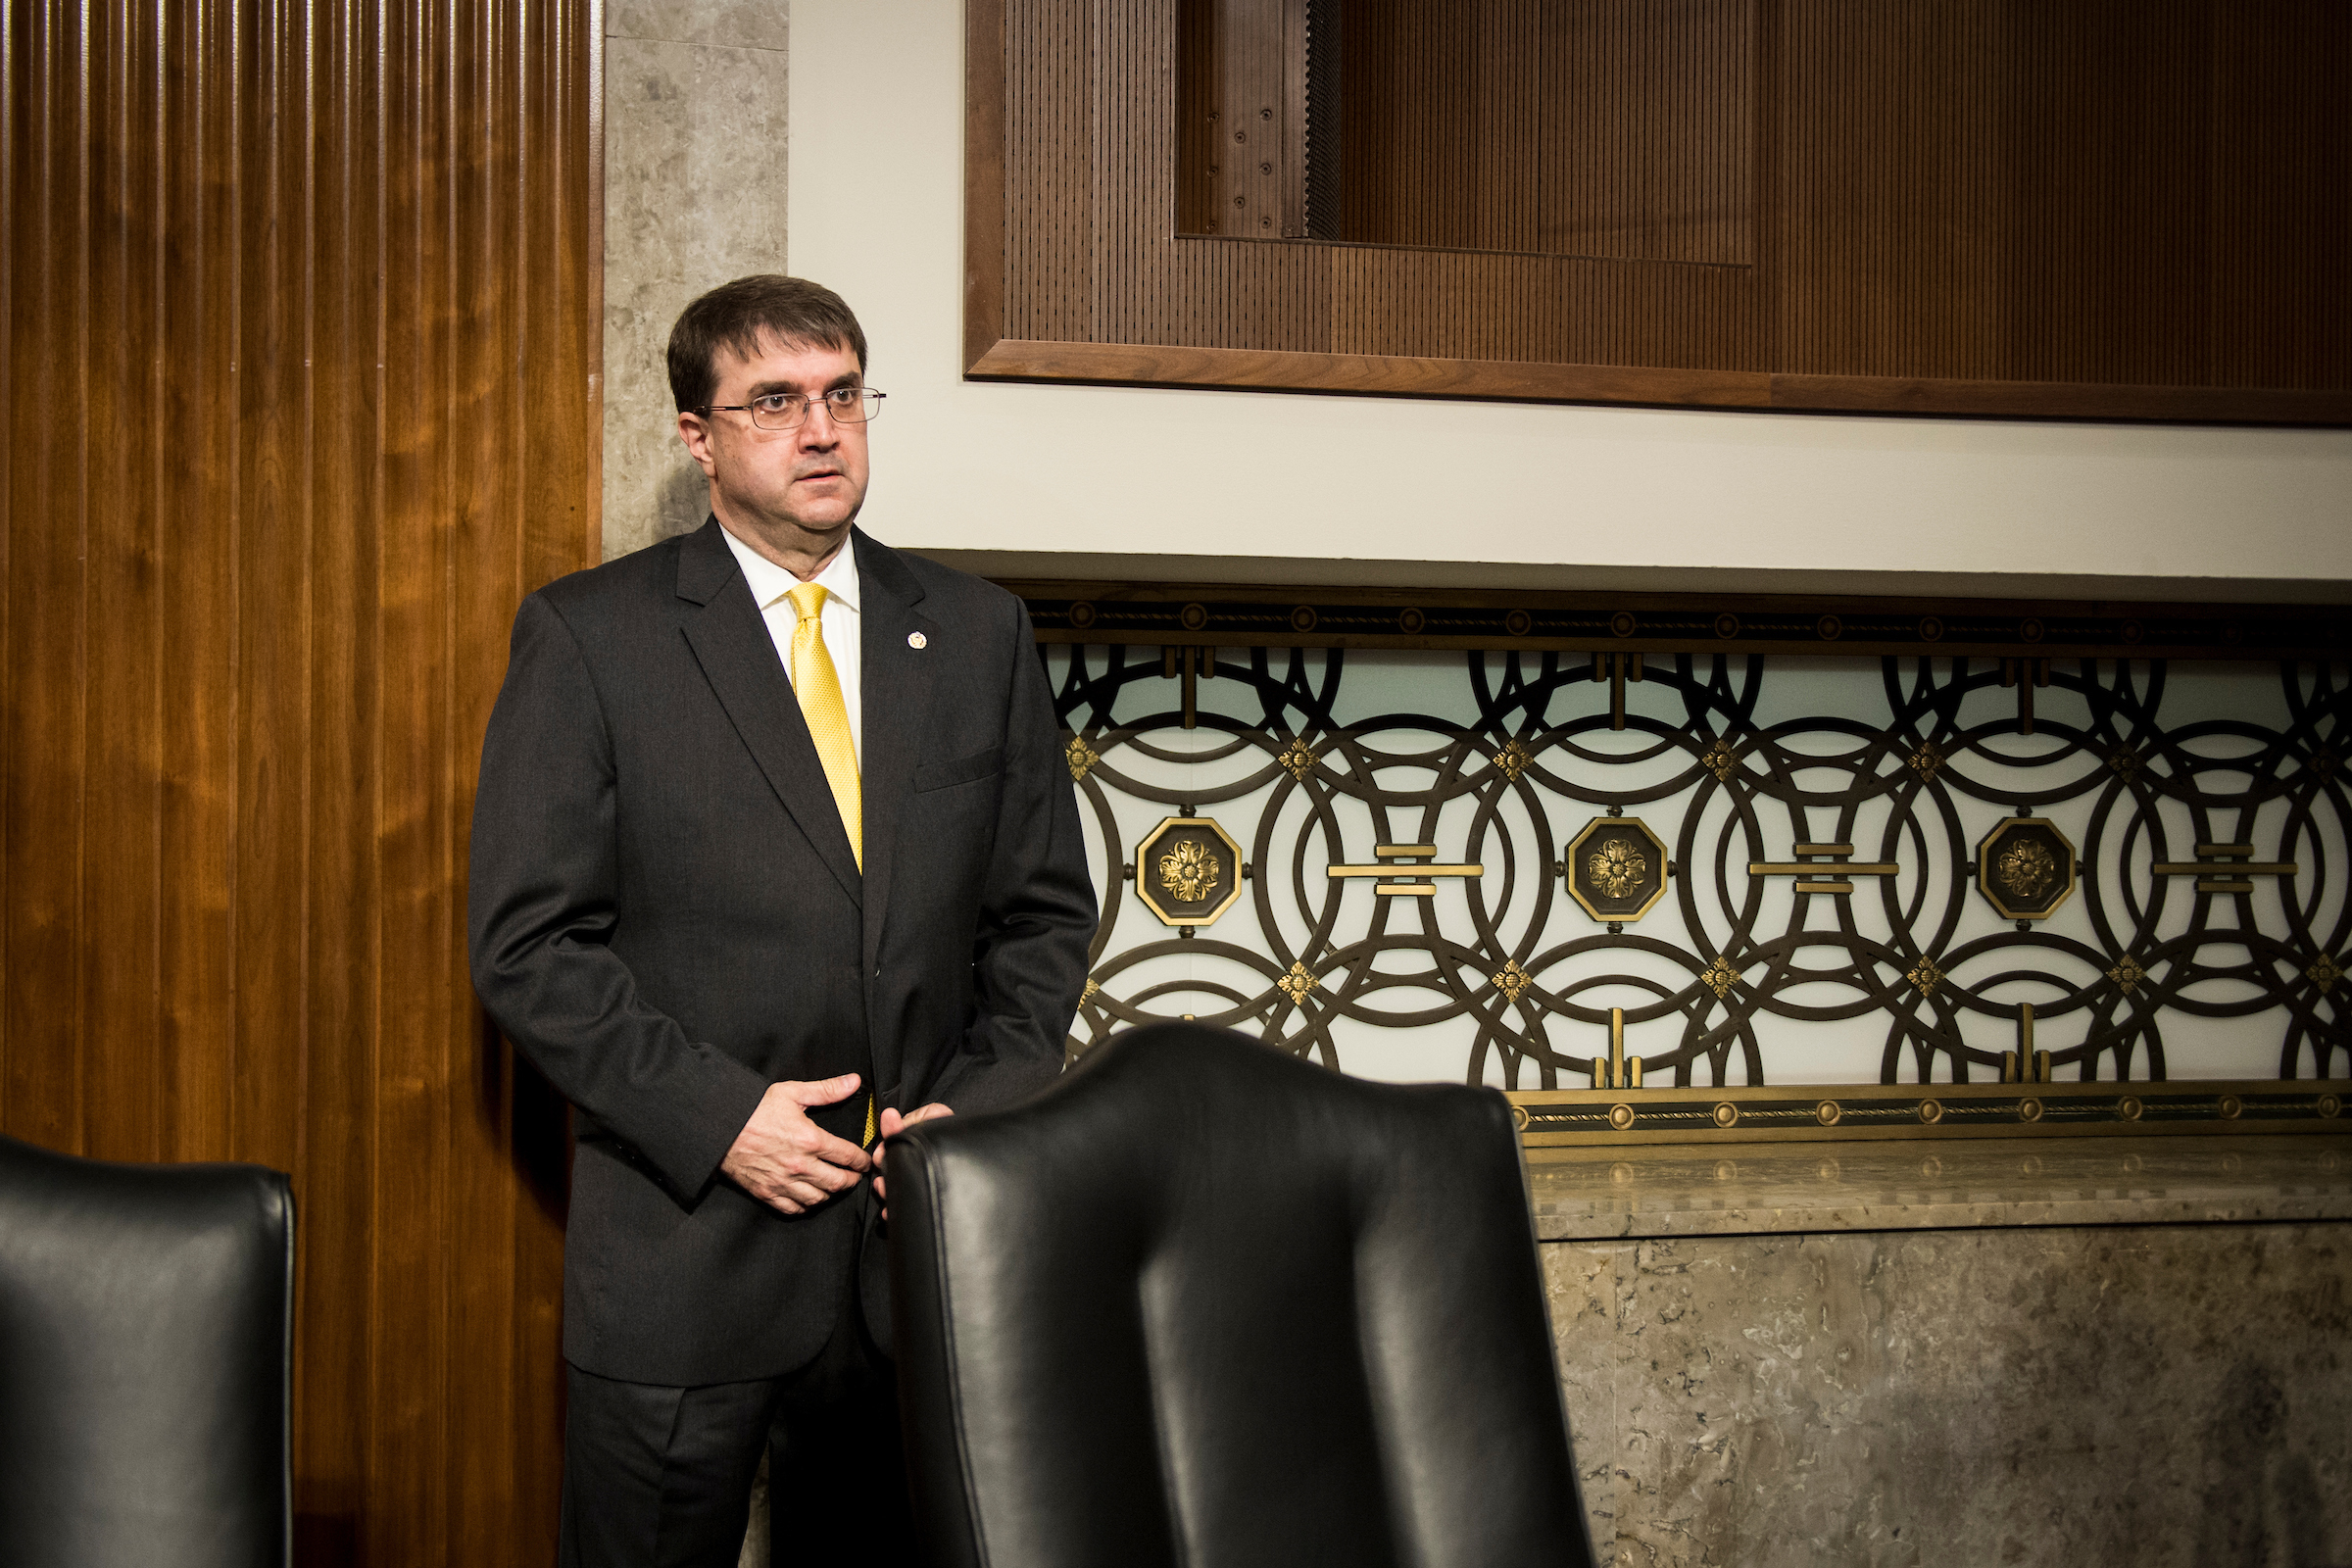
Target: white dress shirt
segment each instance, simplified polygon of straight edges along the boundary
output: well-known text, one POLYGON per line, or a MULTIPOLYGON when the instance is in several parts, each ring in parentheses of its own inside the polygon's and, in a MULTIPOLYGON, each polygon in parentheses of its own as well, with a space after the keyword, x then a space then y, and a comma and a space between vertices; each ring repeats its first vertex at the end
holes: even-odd
MULTIPOLYGON (((820 614, 821 633, 837 675, 856 753, 861 769, 862 746, 860 606, 858 577, 853 544, 847 541, 811 582, 828 590, 820 614)), ((788 596, 801 579, 761 556, 720 524, 723 537, 736 558, 762 616, 785 672, 792 679, 792 640, 799 617, 788 596)))

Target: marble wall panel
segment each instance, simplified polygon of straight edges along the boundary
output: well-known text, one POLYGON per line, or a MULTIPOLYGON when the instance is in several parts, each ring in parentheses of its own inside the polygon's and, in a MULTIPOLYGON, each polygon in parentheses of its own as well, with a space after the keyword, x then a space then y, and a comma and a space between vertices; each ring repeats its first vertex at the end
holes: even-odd
POLYGON ((693 43, 734 48, 754 48, 781 51, 787 46, 789 0, 609 0, 606 9, 606 37, 693 43))
POLYGON ((702 290, 748 272, 786 270, 787 131, 786 9, 780 0, 620 0, 609 9, 606 43, 604 554, 607 560, 700 524, 707 513, 704 481, 677 439, 662 352, 671 325, 684 305, 702 290))
POLYGON ((1559 1359, 1598 1557, 1615 1568, 1718 1565, 2278 1564, 2352 1564, 2352 1225, 2332 1222, 1716 1237, 1552 1243, 1543 1248, 1559 1359))

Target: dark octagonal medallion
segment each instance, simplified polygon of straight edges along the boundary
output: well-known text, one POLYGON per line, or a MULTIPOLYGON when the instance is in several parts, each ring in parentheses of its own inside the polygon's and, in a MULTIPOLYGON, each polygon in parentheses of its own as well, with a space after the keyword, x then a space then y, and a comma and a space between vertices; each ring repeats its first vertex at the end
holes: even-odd
POLYGON ((1208 926, 1231 906, 1240 895, 1243 865, 1240 848, 1214 819, 1205 817, 1167 817, 1141 840, 1137 852, 1135 877, 1138 895, 1158 919, 1172 927, 1208 926))
POLYGON ((1566 881, 1569 894, 1596 922, 1631 922, 1640 920, 1665 893, 1669 858, 1664 844, 1640 818, 1603 816, 1592 819, 1566 846, 1566 881))
POLYGON ((2011 816, 1996 823, 1977 848, 1978 885, 1981 893, 2005 919, 2034 921, 2048 918, 2075 892, 2078 864, 2075 848, 2053 822, 2043 817, 2011 816))

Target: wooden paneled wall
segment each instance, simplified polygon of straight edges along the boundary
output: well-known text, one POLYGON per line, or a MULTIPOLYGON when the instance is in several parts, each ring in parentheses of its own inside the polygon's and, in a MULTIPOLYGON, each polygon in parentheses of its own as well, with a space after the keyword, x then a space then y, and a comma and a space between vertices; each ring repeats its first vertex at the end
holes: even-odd
POLYGON ((296 1442, 298 1561, 412 1567, 550 1561, 559 1472, 561 1223, 566 1172, 563 1108, 488 1029, 465 972, 463 889, 473 775, 514 604, 532 586, 597 560, 599 292, 593 0, 1 0, 0 427, 0 683, 7 693, 0 777, 0 1129, 51 1148, 121 1160, 253 1160, 291 1171, 299 1206, 296 1442))
POLYGON ((1298 94, 1298 0, 970 0, 966 372, 979 376, 1823 410, 2352 423, 2352 295, 2341 284, 2352 234, 2352 7, 2341 0, 1319 0, 1338 21, 1338 137, 1282 137, 1275 167, 1338 147, 1336 167, 1271 173, 1235 142, 1234 114, 1271 130, 1269 93, 1298 94), (1273 188, 1329 177, 1340 190, 1330 235, 1289 239, 1264 211, 1273 188))
POLYGON ((1751 260, 1754 0, 1643 0, 1636 5, 1499 0, 1447 9, 1396 0, 1334 0, 1340 17, 1339 220, 1333 238, 1345 243, 1418 246, 1674 262, 1743 263, 1751 260))

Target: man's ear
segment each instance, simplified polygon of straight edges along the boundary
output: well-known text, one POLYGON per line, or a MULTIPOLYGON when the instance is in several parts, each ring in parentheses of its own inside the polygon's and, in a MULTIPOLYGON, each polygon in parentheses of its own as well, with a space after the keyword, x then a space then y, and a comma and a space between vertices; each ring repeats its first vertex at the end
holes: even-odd
POLYGON ((714 472, 714 459, 710 449, 710 431, 705 416, 689 411, 682 411, 677 416, 677 427, 680 438, 692 457, 708 476, 714 472))

